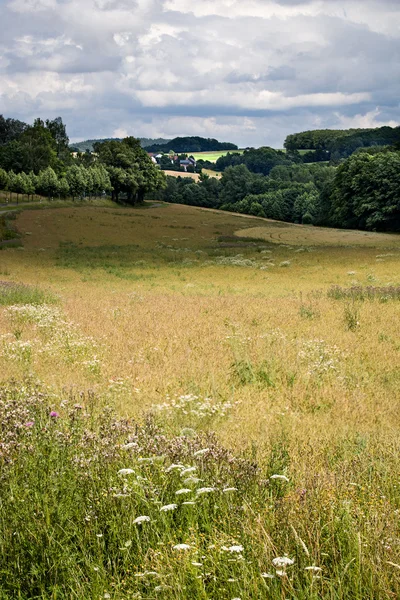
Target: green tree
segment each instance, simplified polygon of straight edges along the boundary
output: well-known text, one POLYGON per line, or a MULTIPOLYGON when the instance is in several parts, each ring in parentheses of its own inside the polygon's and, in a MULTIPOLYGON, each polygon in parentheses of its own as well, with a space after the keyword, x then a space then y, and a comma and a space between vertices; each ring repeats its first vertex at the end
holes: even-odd
POLYGON ((6 190, 8 185, 8 180, 9 180, 7 172, 3 169, 0 168, 0 190, 6 190))
POLYGON ((400 152, 388 152, 373 155, 365 153, 354 154, 339 167, 330 188, 328 199, 331 205, 330 218, 333 225, 343 227, 400 231, 400 152))
POLYGON ((130 204, 134 204, 141 203, 144 199, 146 193, 157 190, 165 186, 165 175, 157 168, 153 164, 147 153, 141 146, 139 140, 133 137, 128 137, 121 141, 110 140, 93 145, 98 156, 99 162, 105 166, 109 175, 112 187, 112 198, 118 202, 121 198, 121 194, 124 194, 126 201, 130 204))
POLYGON ((58 194, 59 184, 58 178, 55 172, 51 167, 47 167, 47 168, 41 171, 38 176, 37 189, 39 193, 48 197, 52 197, 58 194))

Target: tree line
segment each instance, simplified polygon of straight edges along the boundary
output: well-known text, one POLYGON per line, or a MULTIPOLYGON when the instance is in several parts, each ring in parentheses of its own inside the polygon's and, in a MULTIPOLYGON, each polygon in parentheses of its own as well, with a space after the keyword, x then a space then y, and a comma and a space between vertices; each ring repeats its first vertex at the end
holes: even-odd
POLYGON ((48 197, 73 198, 110 194, 113 200, 134 204, 142 202, 146 193, 157 190, 165 185, 165 175, 154 166, 146 151, 141 147, 140 140, 129 136, 121 141, 111 140, 95 143, 93 154, 86 153, 75 155, 71 152, 65 126, 60 117, 53 120, 36 119, 32 126, 14 119, 7 119, 0 115, 0 189, 11 193, 31 195, 40 194, 48 197))
POLYGON ((205 138, 197 136, 193 136, 189 137, 177 137, 163 144, 155 144, 147 146, 146 151, 156 153, 158 152, 163 153, 168 153, 172 148, 176 154, 178 153, 205 152, 231 150, 238 150, 237 145, 227 142, 220 142, 213 138, 205 138))
POLYGON ((287 160, 272 167, 267 174, 252 172, 245 163, 227 167, 219 180, 202 174, 198 183, 190 179, 167 177, 167 186, 158 196, 165 201, 226 210, 295 223, 311 224, 347 228, 389 231, 400 231, 400 151, 387 149, 378 151, 369 149, 356 152, 338 167, 319 164, 295 164, 287 160))
POLYGON ((378 128, 339 130, 312 130, 288 135, 283 145, 292 157, 298 155, 298 150, 309 150, 310 152, 303 156, 307 157, 307 163, 311 158, 315 161, 322 160, 328 160, 339 161, 340 159, 347 158, 359 148, 374 147, 395 146, 400 143, 400 127, 392 127, 386 126, 378 128))

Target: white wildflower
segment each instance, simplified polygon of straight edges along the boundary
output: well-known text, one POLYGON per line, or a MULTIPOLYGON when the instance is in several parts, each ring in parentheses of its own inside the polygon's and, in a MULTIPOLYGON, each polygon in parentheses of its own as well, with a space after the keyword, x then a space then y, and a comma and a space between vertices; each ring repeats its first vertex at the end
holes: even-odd
POLYGON ((123 468, 118 471, 118 475, 122 475, 123 476, 133 474, 136 472, 132 469, 130 468, 123 468))
POLYGON ((192 492, 192 490, 188 488, 183 488, 178 490, 174 493, 177 495, 187 494, 192 492))
POLYGON ((191 549, 191 546, 187 544, 183 543, 182 544, 178 544, 174 546, 173 547, 174 550, 187 550, 191 549))
POLYGON ((135 518, 133 522, 135 524, 140 524, 144 522, 150 522, 151 520, 149 516, 140 516, 136 518, 135 518))
POLYGON ((203 563, 198 562, 191 562, 192 565, 198 567, 204 566, 201 564, 203 563))
POLYGON ((280 480, 284 481, 289 482, 289 479, 284 475, 276 474, 272 474, 274 475, 270 476, 270 479, 280 480))
POLYGON ((206 448, 199 450, 194 453, 194 456, 201 456, 209 452, 210 450, 209 448, 206 448))
POLYGON ((167 468, 166 467, 165 472, 168 473, 174 470, 182 470, 185 468, 184 465, 180 464, 172 464, 167 468))
POLYGON ((194 505, 197 503, 194 501, 186 501, 181 504, 183 505, 194 505))
POLYGON ((223 545, 222 550, 227 551, 233 553, 239 553, 243 552, 244 549, 242 545, 233 545, 229 547, 224 546, 223 545))
POLYGON ((175 510, 177 508, 177 504, 171 504, 163 506, 160 509, 160 511, 165 512, 175 510))
POLYGON ((275 577, 276 576, 270 573, 262 573, 261 576, 265 579, 274 579, 275 577))
POLYGON ((277 557, 272 560, 272 563, 275 567, 280 568, 285 568, 288 566, 293 565, 295 561, 286 556, 282 556, 284 557, 277 557))
POLYGON ((135 442, 132 442, 122 445, 122 449, 129 449, 137 446, 137 443, 135 442))
POLYGON ((203 488, 199 488, 196 492, 197 496, 198 495, 215 492, 216 490, 216 488, 212 487, 205 487, 203 488))
POLYGON ((309 566, 305 567, 305 570, 308 571, 315 573, 321 572, 322 570, 322 568, 317 566, 311 565, 313 566, 309 566))
POLYGON ((223 492, 226 493, 234 491, 238 491, 238 488, 234 487, 228 487, 223 489, 223 492))
POLYGON ((180 474, 182 478, 183 477, 190 474, 195 472, 197 469, 196 465, 191 467, 186 468, 180 472, 180 474))

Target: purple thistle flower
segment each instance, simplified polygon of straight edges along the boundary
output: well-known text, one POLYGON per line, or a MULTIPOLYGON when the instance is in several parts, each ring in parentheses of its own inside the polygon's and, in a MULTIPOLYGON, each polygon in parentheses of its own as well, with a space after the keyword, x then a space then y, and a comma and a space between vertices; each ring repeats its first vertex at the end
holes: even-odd
POLYGON ((34 425, 34 421, 30 421, 26 423, 25 422, 25 427, 32 427, 34 425))
POLYGON ((50 417, 55 418, 59 418, 59 414, 55 411, 51 411, 50 413, 50 417))

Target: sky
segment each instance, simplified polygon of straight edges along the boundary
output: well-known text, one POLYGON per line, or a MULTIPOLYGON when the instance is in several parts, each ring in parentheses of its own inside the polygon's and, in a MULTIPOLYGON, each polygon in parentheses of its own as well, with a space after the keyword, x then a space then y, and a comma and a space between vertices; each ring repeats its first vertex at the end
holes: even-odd
POLYGON ((240 147, 265 145, 280 148, 287 134, 309 129, 392 126, 400 124, 400 0, 0 0, 0 114, 30 122, 37 117, 46 118, 63 117, 71 141, 107 137, 168 137, 198 135, 236 143, 240 147))

